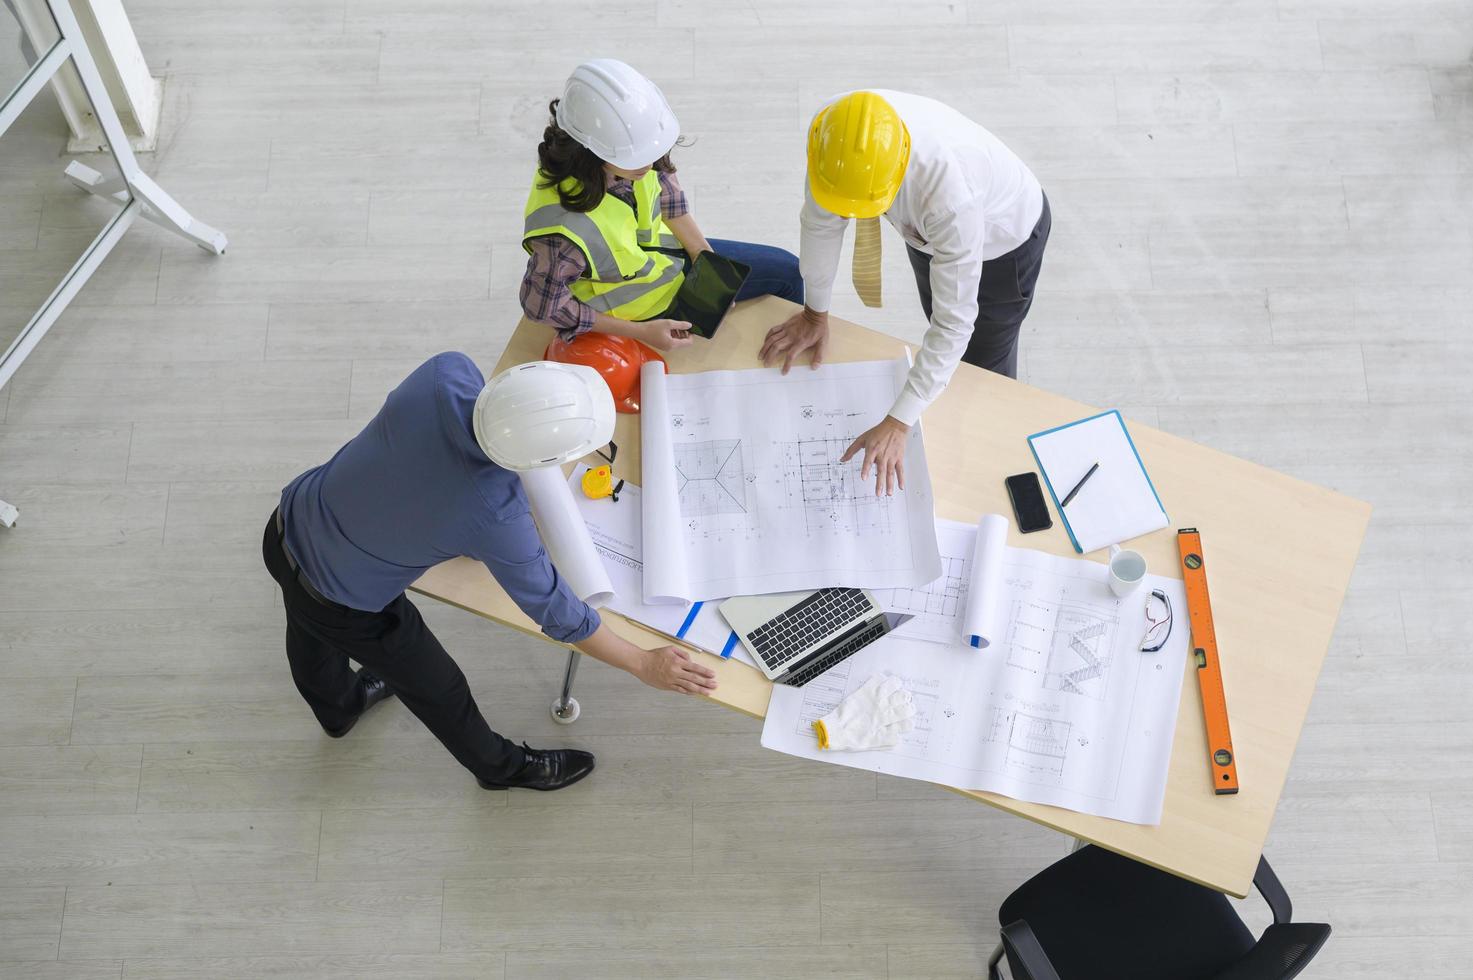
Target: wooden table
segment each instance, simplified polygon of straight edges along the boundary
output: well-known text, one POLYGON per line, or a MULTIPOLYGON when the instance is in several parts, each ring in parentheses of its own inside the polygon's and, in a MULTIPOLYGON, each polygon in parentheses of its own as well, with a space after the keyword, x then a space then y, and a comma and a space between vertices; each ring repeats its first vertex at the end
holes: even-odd
MULTIPOLYGON (((1177 565, 1175 526, 1197 526, 1203 534, 1241 789, 1234 797, 1212 793, 1198 688, 1187 665, 1161 825, 1139 826, 986 793, 956 792, 1235 896, 1246 896, 1271 823, 1370 514, 1370 505, 1133 422, 1131 433, 1174 524, 1133 542, 1156 574, 1172 574, 1177 565)), ((973 523, 986 512, 1011 514, 1002 478, 1035 468, 1025 435, 1092 414, 1098 409, 962 364, 945 394, 923 416, 926 450, 939 516, 973 523)), ((762 335, 794 307, 770 297, 747 304, 730 316, 715 339, 674 353, 669 359, 672 372, 754 367, 762 335)), ((432 569, 414 585, 414 591, 542 637, 478 562, 459 558, 432 569)), ((745 664, 702 655, 717 670, 720 687, 711 701, 759 718, 765 715, 772 685, 745 664)), ((902 351, 900 341, 846 322, 834 321, 829 359, 834 362, 892 358, 902 351)), ((494 370, 538 359, 550 335, 546 327, 523 320, 494 370)), ((638 417, 620 415, 616 432, 619 476, 639 483, 638 417)), ((1021 537, 1014 527, 1009 543, 1073 557, 1074 553, 1060 522, 1050 530, 1021 537)), ((643 646, 670 641, 607 611, 603 618, 615 631, 643 646)))

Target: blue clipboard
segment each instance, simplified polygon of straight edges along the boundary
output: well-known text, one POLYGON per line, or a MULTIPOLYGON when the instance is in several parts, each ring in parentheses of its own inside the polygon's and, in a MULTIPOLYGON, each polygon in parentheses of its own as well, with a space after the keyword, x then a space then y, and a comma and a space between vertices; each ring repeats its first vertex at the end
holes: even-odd
POLYGON ((1060 497, 1051 481, 1034 444, 1034 440, 1075 426, 1094 421, 1112 415, 1120 427, 1150 490, 1163 515, 1167 513, 1159 495, 1146 469, 1122 416, 1118 410, 1111 410, 1035 433, 1027 437, 1029 446, 1055 507, 1061 518, 1072 545, 1077 553, 1084 553, 1073 530, 1068 517, 1060 503, 1060 497))

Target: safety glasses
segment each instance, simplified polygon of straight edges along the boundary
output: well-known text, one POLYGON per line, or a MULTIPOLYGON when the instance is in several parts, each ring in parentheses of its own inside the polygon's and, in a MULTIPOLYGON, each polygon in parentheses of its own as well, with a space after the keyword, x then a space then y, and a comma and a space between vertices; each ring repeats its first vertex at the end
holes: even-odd
POLYGON ((1144 653, 1159 652, 1169 639, 1173 625, 1173 613, 1169 598, 1162 590, 1156 589, 1150 592, 1146 600, 1146 613, 1147 627, 1139 650, 1144 653))

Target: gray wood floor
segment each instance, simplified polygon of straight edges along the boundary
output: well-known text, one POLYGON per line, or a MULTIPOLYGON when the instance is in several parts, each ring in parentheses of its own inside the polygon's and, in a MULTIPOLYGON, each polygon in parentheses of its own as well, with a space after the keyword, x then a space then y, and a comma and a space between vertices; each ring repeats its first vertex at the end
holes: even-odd
MULTIPOLYGON (((0 538, 0 978, 596 977, 977 977, 996 935, 996 907, 1015 885, 1065 852, 1060 837, 925 786, 763 753, 752 721, 652 692, 594 663, 580 677, 584 718, 570 731, 547 718, 561 660, 554 649, 434 605, 424 612, 466 669, 486 713, 508 736, 596 750, 601 769, 578 788, 550 796, 485 794, 395 702, 376 710, 342 743, 324 737, 293 690, 281 652, 281 612, 255 551, 260 527, 282 483, 332 453, 411 366, 437 350, 462 348, 489 366, 517 318, 518 222, 547 101, 577 59, 615 53, 658 77, 695 142, 676 156, 706 233, 796 246, 803 122, 823 96, 846 87, 889 85, 943 98, 991 127, 1033 164, 1054 204, 1055 232, 1023 350, 1024 379, 1373 501, 1376 514, 1268 848, 1303 918, 1329 920, 1337 931, 1310 976, 1465 978, 1473 947, 1473 679, 1465 665, 1473 579, 1473 387, 1473 10, 1467 0, 1071 0, 577 1, 555 5, 467 0, 127 0, 150 65, 168 76, 165 142, 146 164, 185 205, 231 234, 230 253, 215 260, 140 223, 0 397, 0 495, 22 507, 23 525, 0 538)), ((107 215, 58 181, 64 131, 53 107, 40 104, 0 146, 0 308, 15 326, 107 215)), ((898 239, 887 235, 887 308, 871 314, 841 284, 837 311, 915 340, 923 327, 898 239)))

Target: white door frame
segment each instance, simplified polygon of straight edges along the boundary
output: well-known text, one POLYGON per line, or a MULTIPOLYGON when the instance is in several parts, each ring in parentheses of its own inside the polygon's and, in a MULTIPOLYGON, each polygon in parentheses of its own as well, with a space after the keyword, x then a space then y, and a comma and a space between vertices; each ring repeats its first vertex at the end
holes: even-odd
MULTIPOLYGON (((54 77, 69 63, 73 65, 118 168, 117 178, 105 179, 96 171, 73 160, 64 171, 73 185, 123 206, 105 226, 0 357, 0 388, 5 385, 135 220, 142 216, 215 255, 223 254, 227 244, 226 235, 194 218, 140 168, 69 0, 45 0, 60 37, 0 104, 0 138, 54 77)), ((0 500, 0 525, 14 524, 15 510, 0 500)))

